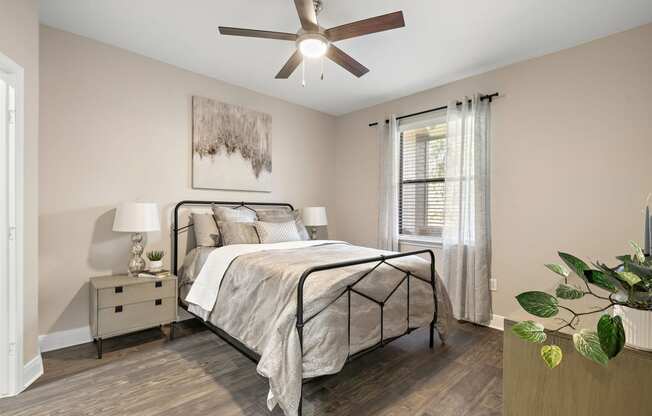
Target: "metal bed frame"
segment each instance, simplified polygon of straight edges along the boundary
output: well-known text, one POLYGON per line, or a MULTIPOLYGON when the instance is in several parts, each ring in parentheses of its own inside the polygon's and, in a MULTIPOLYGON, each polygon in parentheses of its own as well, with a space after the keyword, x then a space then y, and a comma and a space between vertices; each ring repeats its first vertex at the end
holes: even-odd
MULTIPOLYGON (((429 326, 429 348, 434 348, 434 334, 437 317, 437 299, 435 275, 435 259, 433 251, 429 249, 415 251, 326 264, 311 267, 304 271, 300 277, 297 289, 297 301, 296 324, 301 350, 303 355, 303 327, 323 311, 343 297, 347 296, 348 314, 348 322, 347 339, 350 352, 351 332, 351 294, 354 293, 378 305, 380 309, 380 341, 372 346, 353 354, 349 352, 347 362, 380 348, 401 337, 419 328, 410 326, 410 279, 418 279, 430 285, 433 292, 434 310, 433 319, 429 326), (349 285, 334 299, 323 308, 310 317, 304 317, 304 289, 306 281, 316 272, 358 265, 371 264, 373 266, 353 283, 349 285), (383 264, 400 271, 404 276, 385 298, 380 301, 357 290, 355 286, 383 264), (384 306, 404 282, 407 287, 406 293, 407 311, 407 329, 403 334, 388 338, 384 338, 384 306), (424 278, 388 262, 389 260, 427 253, 430 258, 430 279, 424 278)), ((173 256, 173 274, 178 274, 178 243, 179 233, 191 227, 192 223, 179 228, 179 209, 184 206, 191 206, 214 205, 248 209, 255 211, 254 207, 282 207, 294 210, 293 205, 286 203, 205 201, 190 200, 185 200, 178 203, 174 208, 172 248, 173 256)), ((260 355, 216 326, 202 319, 188 310, 188 306, 179 299, 179 306, 198 319, 210 330, 252 361, 256 363, 260 360, 260 355)), ((302 383, 301 394, 299 402, 298 415, 302 416, 303 385, 312 379, 304 379, 302 383)))

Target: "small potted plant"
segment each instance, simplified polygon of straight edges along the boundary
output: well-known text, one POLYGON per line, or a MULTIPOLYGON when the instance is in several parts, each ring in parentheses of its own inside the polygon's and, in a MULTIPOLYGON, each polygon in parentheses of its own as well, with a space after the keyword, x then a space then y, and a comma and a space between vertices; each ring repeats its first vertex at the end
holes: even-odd
MULTIPOLYGON (((584 357, 605 366, 609 360, 617 356, 626 343, 633 347, 652 351, 652 266, 652 258, 644 256, 642 249, 636 243, 632 242, 634 254, 617 257, 621 264, 613 268, 599 262, 593 263, 591 267, 575 256, 561 252, 558 254, 570 271, 560 264, 547 264, 546 267, 561 277, 554 296, 545 292, 535 291, 521 293, 516 298, 520 305, 530 314, 542 318, 556 318, 561 325, 550 332, 555 333, 568 328, 576 331, 572 337, 575 349, 584 357), (563 304, 558 300, 573 301, 587 296, 602 301, 604 305, 593 310, 578 312, 563 304), (600 318, 595 331, 577 327, 582 316, 604 312, 614 308, 612 314, 604 313, 600 318), (576 285, 569 281, 571 271, 581 279, 581 286, 576 285), (593 291, 592 286, 601 288, 608 293, 604 296, 593 291)), ((542 324, 530 320, 516 323, 512 329, 517 336, 529 342, 544 344, 548 336, 542 324)), ((563 353, 558 345, 543 345, 540 352, 542 359, 552 369, 562 362, 563 353)))
POLYGON ((146 254, 149 261, 149 271, 160 271, 164 265, 162 260, 165 254, 163 250, 154 250, 150 251, 146 254))

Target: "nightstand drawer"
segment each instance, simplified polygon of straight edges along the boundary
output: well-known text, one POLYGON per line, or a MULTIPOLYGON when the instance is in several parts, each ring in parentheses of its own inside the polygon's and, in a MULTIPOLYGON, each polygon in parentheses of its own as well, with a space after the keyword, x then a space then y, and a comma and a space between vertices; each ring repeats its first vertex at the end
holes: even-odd
POLYGON ((161 280, 159 281, 149 281, 137 284, 133 284, 121 286, 99 289, 98 294, 98 303, 99 308, 112 307, 112 306, 132 304, 155 299, 159 299, 176 296, 176 280, 161 280))
POLYGON ((98 337, 127 332, 132 330, 143 329, 149 326, 156 326, 163 323, 168 323, 176 320, 176 313, 177 305, 175 296, 170 298, 154 299, 138 303, 119 305, 107 308, 103 308, 98 311, 98 337))

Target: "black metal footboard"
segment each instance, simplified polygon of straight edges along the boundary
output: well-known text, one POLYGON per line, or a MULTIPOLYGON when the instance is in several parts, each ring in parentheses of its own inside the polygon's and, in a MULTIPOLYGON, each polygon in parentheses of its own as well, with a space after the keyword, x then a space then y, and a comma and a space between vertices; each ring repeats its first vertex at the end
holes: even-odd
MULTIPOLYGON (((347 317, 347 341, 349 349, 347 361, 349 361, 379 348, 419 328, 410 326, 410 278, 420 280, 431 285, 434 304, 434 315, 429 327, 429 347, 434 348, 434 332, 437 319, 437 301, 435 263, 435 258, 432 250, 427 249, 418 251, 385 255, 369 258, 333 263, 311 267, 302 274, 297 289, 297 302, 296 325, 303 357, 303 329, 306 324, 344 296, 347 296, 348 312, 347 317), (304 318, 304 290, 305 284, 309 277, 317 272, 359 265, 374 264, 370 269, 363 274, 353 283, 349 285, 333 300, 318 312, 308 318, 304 318), (351 355, 351 296, 352 292, 378 305, 380 309, 380 338, 379 343, 351 355), (384 264, 401 272, 405 275, 383 300, 378 300, 357 290, 356 286, 366 278, 375 270, 384 264), (407 311, 406 315, 407 329, 403 334, 389 338, 384 337, 384 306, 394 294, 405 282, 407 288, 406 293, 407 311), (427 253, 430 257, 430 279, 424 278, 388 262, 389 260, 427 253)), ((299 415, 302 415, 303 387, 299 404, 299 415)))

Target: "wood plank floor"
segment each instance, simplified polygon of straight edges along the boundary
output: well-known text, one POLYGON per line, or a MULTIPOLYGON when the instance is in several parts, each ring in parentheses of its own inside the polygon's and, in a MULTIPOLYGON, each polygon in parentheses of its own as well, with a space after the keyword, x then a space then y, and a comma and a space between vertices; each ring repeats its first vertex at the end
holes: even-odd
MULTIPOLYGON (((206 415, 270 415, 266 407, 267 384, 265 379, 257 375, 254 364, 212 333, 191 320, 177 327, 177 338, 171 342, 165 339, 164 330, 154 329, 105 341, 104 359, 96 360, 94 344, 90 343, 44 354, 45 373, 34 385, 17 397, 0 400, 0 416, 140 415, 145 416, 181 415, 185 416, 206 415)), ((469 324, 455 324, 447 343, 443 345, 437 341, 434 350, 427 349, 427 330, 420 330, 349 364, 337 375, 319 379, 305 385, 304 415, 365 415, 474 416, 497 416, 502 414, 502 332, 469 324)), ((271 414, 277 416, 283 413, 277 409, 271 414)))

